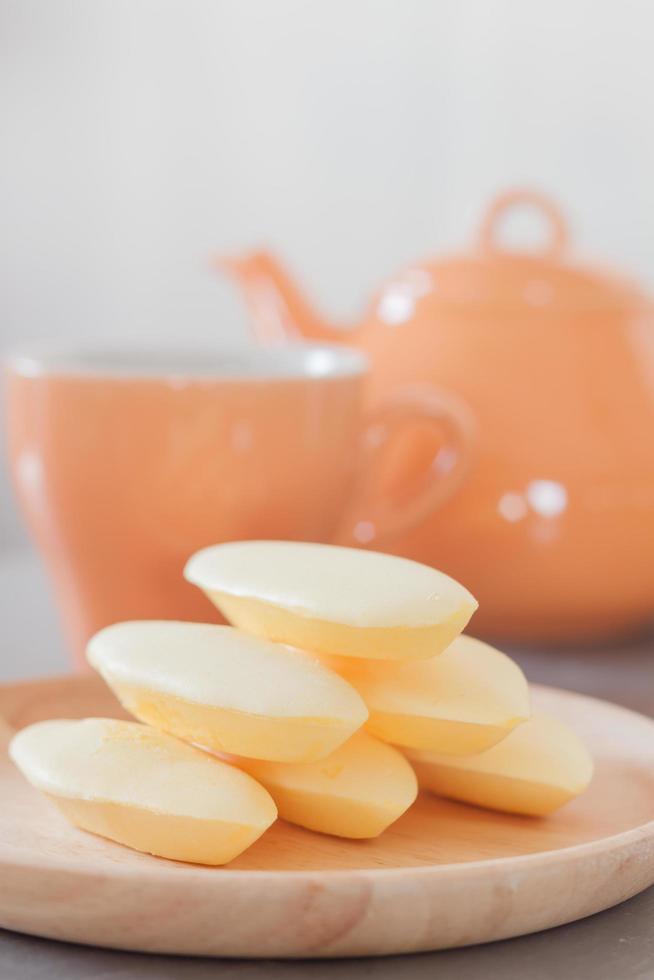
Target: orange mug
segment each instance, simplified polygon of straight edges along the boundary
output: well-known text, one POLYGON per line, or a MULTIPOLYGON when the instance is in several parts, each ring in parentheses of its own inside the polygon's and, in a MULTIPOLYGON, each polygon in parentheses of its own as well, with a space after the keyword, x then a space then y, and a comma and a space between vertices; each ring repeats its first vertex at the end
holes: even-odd
POLYGON ((89 635, 111 622, 131 618, 212 619, 216 613, 201 593, 183 581, 182 570, 188 555, 204 545, 231 539, 266 538, 330 541, 376 546, 421 521, 454 491, 466 472, 472 436, 466 409, 444 393, 428 388, 401 391, 364 419, 361 411, 368 363, 362 354, 340 347, 306 345, 295 348, 205 354, 50 348, 11 356, 7 364, 8 438, 12 477, 27 522, 50 572, 69 641, 79 664, 89 635), (441 448, 432 468, 401 502, 384 492, 379 475, 392 457, 395 438, 427 423, 437 426, 442 434, 441 448))

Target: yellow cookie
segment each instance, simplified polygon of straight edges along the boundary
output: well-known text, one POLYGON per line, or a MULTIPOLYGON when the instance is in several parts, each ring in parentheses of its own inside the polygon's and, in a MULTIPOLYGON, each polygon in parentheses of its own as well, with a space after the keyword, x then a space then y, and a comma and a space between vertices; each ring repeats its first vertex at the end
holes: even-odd
POLYGON ((506 737, 511 730, 530 716, 527 682, 520 668, 507 656, 481 641, 461 635, 440 655, 429 660, 398 662, 376 662, 333 657, 324 659, 357 689, 367 705, 370 717, 366 729, 377 737, 398 745, 457 755, 482 752, 506 737))
POLYGON ((188 560, 184 576, 204 591, 230 622, 248 632, 317 653, 392 660, 423 659, 439 654, 466 626, 478 603, 464 587, 437 570, 406 559, 368 551, 318 544, 270 541, 232 542, 204 549, 188 560))
POLYGON ((275 801, 282 818, 312 830, 348 838, 372 838, 381 833, 410 807, 417 795, 417 781, 412 768, 400 752, 360 731, 327 758, 310 764, 294 765, 238 759, 237 763, 266 787, 275 801))
POLYGON ((167 621, 146 621, 117 624, 101 631, 90 640, 87 655, 90 663, 98 670, 128 711, 144 722, 215 751, 277 761, 308 762, 328 755, 354 733, 367 719, 367 711, 361 698, 347 682, 312 658, 296 650, 259 639, 227 626, 167 621))
POLYGON ((482 754, 464 757, 455 757, 411 750, 406 753, 415 768, 421 786, 443 796, 497 810, 529 815, 547 815, 587 789, 592 776, 593 765, 589 752, 576 734, 560 720, 546 714, 535 714, 500 743, 482 754))
POLYGON ((174 860, 213 865, 226 864, 251 845, 276 820, 276 808, 267 791, 248 775, 169 736, 138 723, 92 718, 80 721, 61 720, 40 722, 20 731, 11 741, 10 756, 29 782, 49 797, 75 826, 141 851, 174 860))

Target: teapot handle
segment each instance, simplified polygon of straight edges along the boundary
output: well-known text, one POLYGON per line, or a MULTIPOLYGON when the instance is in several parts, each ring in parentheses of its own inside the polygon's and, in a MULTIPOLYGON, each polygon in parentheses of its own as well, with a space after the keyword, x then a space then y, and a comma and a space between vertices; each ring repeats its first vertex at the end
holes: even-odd
POLYGON ((474 455, 476 428, 474 417, 466 404, 450 393, 429 385, 416 385, 398 391, 369 414, 364 423, 360 459, 351 501, 336 537, 337 543, 374 548, 387 543, 420 524, 452 497, 467 477, 474 455), (377 476, 384 463, 388 464, 393 436, 402 431, 425 427, 425 423, 445 435, 445 440, 431 457, 424 470, 426 481, 422 488, 412 493, 408 501, 401 503, 392 501, 375 486, 377 476))
POLYGON ((567 224, 561 212, 548 196, 536 191, 523 189, 515 189, 501 194, 493 200, 483 218, 479 233, 479 243, 484 251, 497 251, 500 247, 498 241, 498 228, 502 219, 509 210, 516 207, 530 206, 542 213, 547 220, 549 227, 549 235, 545 246, 539 250, 545 256, 556 259, 565 251, 569 240, 567 224))

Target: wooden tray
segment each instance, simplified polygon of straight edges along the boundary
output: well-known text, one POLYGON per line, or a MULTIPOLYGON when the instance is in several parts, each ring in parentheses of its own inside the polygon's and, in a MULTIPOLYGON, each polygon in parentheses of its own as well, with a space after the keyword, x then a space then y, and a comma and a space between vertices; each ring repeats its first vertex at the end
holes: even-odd
MULTIPOLYGON (((238 957, 325 957, 413 952, 495 940, 563 924, 617 904, 654 883, 654 721, 608 703, 553 689, 535 688, 534 701, 565 718, 588 740, 598 768, 589 792, 548 820, 504 816, 426 796, 386 833, 373 842, 350 842, 304 831, 281 821, 248 851, 225 869, 203 868, 149 857, 74 829, 25 782, 6 757, 6 737, 0 746, 0 925, 13 930, 83 943, 142 951, 238 957)), ((96 676, 79 676, 0 687, 0 712, 14 728, 44 718, 123 714, 117 703, 96 676)))

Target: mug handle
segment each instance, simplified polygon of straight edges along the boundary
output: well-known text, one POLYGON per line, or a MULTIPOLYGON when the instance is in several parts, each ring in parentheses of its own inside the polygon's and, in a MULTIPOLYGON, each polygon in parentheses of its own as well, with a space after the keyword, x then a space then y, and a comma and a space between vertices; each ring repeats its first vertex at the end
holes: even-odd
POLYGON ((476 425, 471 411, 465 403, 447 391, 428 385, 417 385, 402 389, 368 414, 363 426, 360 458, 350 505, 336 537, 336 543, 359 547, 377 548, 423 522, 455 493, 464 481, 472 465, 476 440, 476 425), (423 426, 426 422, 445 435, 445 442, 440 445, 427 467, 427 484, 402 505, 386 500, 372 507, 373 514, 364 517, 367 502, 379 495, 374 486, 374 476, 389 450, 393 436, 405 429, 409 431, 418 424, 423 426))

